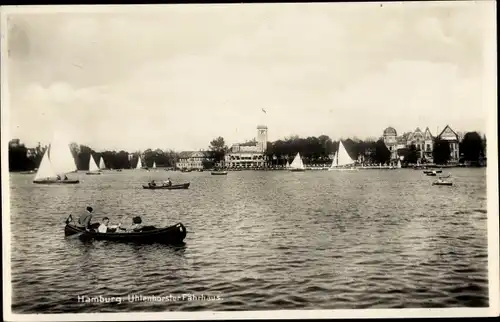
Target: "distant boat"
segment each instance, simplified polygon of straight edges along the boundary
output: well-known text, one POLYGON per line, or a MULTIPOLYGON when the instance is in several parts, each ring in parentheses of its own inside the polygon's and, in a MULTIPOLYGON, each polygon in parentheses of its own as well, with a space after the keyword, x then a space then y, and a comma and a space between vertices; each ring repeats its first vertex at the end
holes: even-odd
POLYGON ((138 158, 137 166, 136 164, 136 169, 142 169, 143 165, 142 167, 142 162, 140 156, 138 158))
POLYGON ((290 164, 289 164, 288 160, 287 160, 285 168, 288 169, 290 168, 290 164))
POLYGON ((302 159, 299 152, 298 152, 289 167, 290 171, 295 172, 300 172, 305 171, 305 167, 303 163, 302 159))
POLYGON ((432 185, 439 185, 448 186, 452 186, 453 184, 452 182, 439 180, 437 181, 432 183, 432 185))
POLYGON ((329 169, 327 170, 332 171, 358 171, 358 169, 354 167, 355 160, 352 159, 347 152, 341 140, 339 143, 339 149, 335 155, 331 165, 329 169))
POLYGON ((101 173, 99 168, 92 155, 90 155, 89 166, 89 171, 85 173, 88 175, 100 175, 101 173))
POLYGON ((143 185, 143 189, 151 189, 156 190, 154 189, 173 190, 188 189, 190 185, 190 183, 183 183, 185 184, 180 184, 168 186, 164 185, 143 185))
POLYGON ((103 158, 102 156, 99 164, 99 167, 101 170, 106 169, 105 163, 103 158))
POLYGON ((223 171, 215 170, 216 171, 211 171, 211 175, 227 175, 228 172, 227 171, 223 171))
POLYGON ((62 136, 57 136, 55 135, 52 143, 50 144, 45 152, 34 179, 32 183, 39 184, 75 184, 79 183, 79 179, 73 180, 69 179, 63 180, 68 173, 76 172, 77 170, 76 164, 70 149, 69 147, 69 143, 64 140, 62 136))
POLYGON ((399 169, 402 168, 401 161, 399 158, 397 165, 398 170, 399 169))

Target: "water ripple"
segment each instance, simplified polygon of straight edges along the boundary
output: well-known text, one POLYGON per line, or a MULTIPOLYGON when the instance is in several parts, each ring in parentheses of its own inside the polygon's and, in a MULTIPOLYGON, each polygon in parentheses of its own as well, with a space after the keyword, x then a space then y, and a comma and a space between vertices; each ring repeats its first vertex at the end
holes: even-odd
POLYGON ((233 310, 460 307, 483 307, 488 305, 486 195, 485 172, 481 169, 450 169, 457 184, 451 188, 435 189, 421 172, 403 169, 392 171, 361 171, 353 173, 317 172, 294 173, 284 172, 232 172, 226 177, 212 177, 209 173, 149 172, 138 171, 106 172, 100 176, 79 175, 83 183, 73 186, 43 186, 31 184, 31 176, 11 174, 12 285, 12 310, 17 313, 103 312, 233 310), (94 206, 99 219, 106 215, 114 222, 127 222, 133 215, 142 214, 146 222, 161 226, 183 221, 189 231, 184 246, 140 245, 100 242, 82 243, 79 239, 63 237, 64 220, 69 213, 78 214, 88 203, 94 206), (141 189, 141 184, 154 176, 158 181, 169 177, 175 182, 192 182, 187 191, 152 191, 141 189), (82 302, 82 296, 95 297, 100 296, 124 299, 119 303, 82 302), (133 295, 154 296, 161 300, 126 300, 133 295))

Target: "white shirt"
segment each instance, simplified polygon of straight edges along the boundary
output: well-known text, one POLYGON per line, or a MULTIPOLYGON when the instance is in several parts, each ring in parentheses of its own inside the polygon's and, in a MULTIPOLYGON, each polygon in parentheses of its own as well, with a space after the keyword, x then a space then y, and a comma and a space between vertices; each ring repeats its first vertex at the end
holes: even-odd
POLYGON ((104 224, 100 224, 100 226, 98 228, 98 232, 101 233, 106 233, 107 231, 107 226, 104 224))

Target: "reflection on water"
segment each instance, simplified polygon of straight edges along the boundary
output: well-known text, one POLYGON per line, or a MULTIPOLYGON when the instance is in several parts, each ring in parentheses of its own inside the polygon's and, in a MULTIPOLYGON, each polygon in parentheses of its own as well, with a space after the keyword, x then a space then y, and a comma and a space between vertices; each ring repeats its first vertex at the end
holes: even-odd
POLYGON ((80 172, 81 184, 62 186, 32 185, 30 175, 11 174, 11 204, 13 311, 17 313, 101 312, 191 310, 339 309, 366 308, 396 308, 488 306, 485 170, 481 169, 450 169, 455 185, 451 187, 431 186, 432 179, 418 171, 402 169, 393 171, 371 170, 355 172, 233 172, 225 176, 212 176, 208 173, 151 172, 139 171, 107 172, 100 176, 86 176, 80 172), (133 215, 141 215, 146 224, 167 225, 182 222, 189 232, 183 246, 141 245, 97 241, 84 243, 77 238, 63 237, 64 222, 69 212, 77 215, 87 205, 92 205, 100 218, 107 215, 113 223, 127 223, 133 215), (78 302, 78 296, 127 297, 134 294, 144 296, 185 296, 180 300, 86 303, 78 302), (153 178, 162 180, 169 177, 175 182, 192 182, 189 190, 167 191, 142 189, 141 184, 153 178))

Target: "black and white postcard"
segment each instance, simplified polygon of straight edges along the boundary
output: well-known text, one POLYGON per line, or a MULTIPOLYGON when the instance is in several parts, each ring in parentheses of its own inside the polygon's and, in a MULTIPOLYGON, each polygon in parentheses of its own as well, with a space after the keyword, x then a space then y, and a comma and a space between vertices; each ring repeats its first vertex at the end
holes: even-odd
POLYGON ((260 3, 79 6, 1 6, 1 57, 2 211, 4 318, 9 321, 56 321, 287 318, 408 317, 494 316, 499 314, 496 10, 495 1, 451 1, 443 2, 289 3, 260 3))

